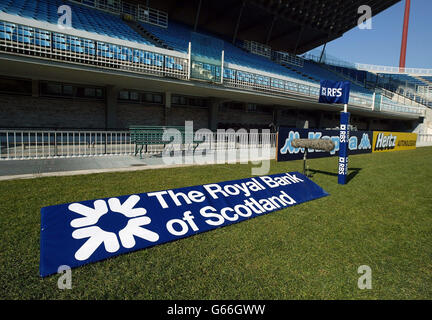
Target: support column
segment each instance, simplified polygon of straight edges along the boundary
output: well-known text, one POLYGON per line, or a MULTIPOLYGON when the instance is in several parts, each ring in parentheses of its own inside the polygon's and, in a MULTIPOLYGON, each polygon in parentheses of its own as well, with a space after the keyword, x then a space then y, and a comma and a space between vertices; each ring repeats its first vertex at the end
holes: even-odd
POLYGON ((165 94, 165 98, 164 117, 164 125, 170 125, 171 121, 172 96, 171 92, 166 92, 165 94))
POLYGON ((367 122, 367 127, 366 131, 371 131, 372 126, 372 122, 373 120, 372 119, 368 119, 367 122))
POLYGON ((117 102, 118 100, 119 88, 115 86, 107 86, 106 89, 106 118, 105 125, 107 130, 114 129, 118 129, 117 122, 117 102))
POLYGON ((216 131, 218 128, 219 119, 218 118, 219 109, 221 101, 217 99, 210 99, 208 102, 209 118, 208 116, 209 121, 208 125, 210 130, 212 131, 216 131))
POLYGON ((241 20, 244 8, 246 4, 246 0, 243 0, 242 4, 237 20, 233 36, 232 42, 234 45, 237 39, 238 32, 241 20))
POLYGON ((39 82, 40 84, 39 80, 32 80, 32 97, 39 97, 39 82))
POLYGON ((202 4, 202 0, 199 0, 199 3, 195 19, 194 28, 194 32, 196 32, 199 20, 201 9, 202 4))
POLYGON ((317 122, 316 127, 318 129, 322 129, 324 123, 323 119, 324 121, 324 112, 322 111, 320 112, 319 113, 319 114, 317 118, 317 122))
POLYGON ((273 111, 273 123, 275 127, 276 131, 281 124, 282 113, 282 109, 280 107, 276 106, 274 106, 273 111))
POLYGON ((410 8, 410 0, 406 0, 405 6, 404 21, 402 39, 401 47, 400 62, 399 69, 400 67, 400 72, 404 72, 404 71, 406 64, 406 53, 407 49, 408 33, 409 24, 410 8))

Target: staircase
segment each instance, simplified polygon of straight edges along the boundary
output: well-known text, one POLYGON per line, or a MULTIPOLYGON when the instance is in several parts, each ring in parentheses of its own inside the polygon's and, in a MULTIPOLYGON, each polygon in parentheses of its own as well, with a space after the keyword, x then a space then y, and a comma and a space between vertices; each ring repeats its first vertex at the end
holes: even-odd
POLYGON ((363 83, 349 76, 337 71, 338 70, 333 69, 327 65, 325 64, 320 64, 320 66, 328 71, 332 72, 332 73, 345 79, 357 85, 358 86, 363 87, 367 89, 372 89, 366 87, 365 83, 363 83))
POLYGON ((291 65, 285 64, 286 63, 281 63, 281 65, 289 70, 298 74, 304 78, 317 82, 320 82, 320 80, 313 77, 300 71, 299 71, 291 65))
POLYGON ((155 36, 151 33, 144 29, 141 25, 141 24, 136 21, 128 19, 123 19, 128 25, 145 39, 150 42, 156 46, 170 50, 174 50, 173 48, 168 45, 163 41, 155 36))

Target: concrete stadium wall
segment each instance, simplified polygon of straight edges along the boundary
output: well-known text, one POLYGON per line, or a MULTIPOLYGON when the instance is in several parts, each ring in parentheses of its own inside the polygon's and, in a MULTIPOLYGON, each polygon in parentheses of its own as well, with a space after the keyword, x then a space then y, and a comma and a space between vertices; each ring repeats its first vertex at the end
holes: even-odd
POLYGON ((422 133, 427 134, 432 134, 432 109, 429 109, 429 107, 426 111, 426 115, 423 124, 422 133))
POLYGON ((222 125, 227 125, 232 124, 249 126, 250 125, 254 125, 258 126, 263 127, 269 126, 273 121, 273 114, 255 113, 237 110, 227 110, 223 112, 219 111, 218 116, 218 122, 222 125))
POLYGON ((98 129, 105 127, 105 101, 74 100, 68 99, 48 98, 13 95, 4 95, 0 94, 0 128, 75 128, 98 129))
POLYGON ((116 127, 121 128, 127 128, 134 125, 154 125, 156 126, 165 125, 165 107, 161 105, 152 105, 132 104, 118 103, 116 110, 116 127))
MULTIPOLYGON (((268 128, 272 122, 276 125, 288 127, 325 129, 339 127, 339 112, 312 111, 285 109, 280 106, 268 106, 268 112, 247 112, 246 107, 234 109, 211 101, 207 106, 201 107, 188 106, 128 103, 117 101, 117 96, 114 91, 109 102, 104 100, 74 99, 0 94, 0 128, 12 129, 17 128, 72 129, 113 129, 126 129, 132 125, 184 125, 185 121, 193 120, 195 128, 210 128, 214 130, 218 128, 268 128)), ((421 130, 421 133, 432 134, 432 110, 428 110, 424 123, 419 125, 411 121, 397 121, 373 119, 352 115, 352 124, 360 130, 403 131, 410 131, 421 130)))
POLYGON ((179 106, 173 105, 168 111, 168 121, 167 125, 180 126, 185 125, 185 121, 194 121, 194 129, 208 128, 209 124, 209 108, 195 107, 179 106))

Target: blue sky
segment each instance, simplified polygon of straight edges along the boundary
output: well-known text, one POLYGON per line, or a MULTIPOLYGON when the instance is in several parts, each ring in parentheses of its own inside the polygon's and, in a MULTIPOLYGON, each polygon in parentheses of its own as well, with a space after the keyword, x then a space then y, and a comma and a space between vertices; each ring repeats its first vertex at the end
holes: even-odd
MULTIPOLYGON (((399 66, 399 61, 402 35, 405 0, 403 0, 372 18, 372 30, 363 30, 355 28, 344 34, 344 36, 327 44, 326 53, 352 63, 361 63, 392 66, 399 66)), ((409 28, 406 67, 432 68, 432 0, 411 0, 410 24, 409 28)), ((322 50, 322 46, 316 49, 322 50)))

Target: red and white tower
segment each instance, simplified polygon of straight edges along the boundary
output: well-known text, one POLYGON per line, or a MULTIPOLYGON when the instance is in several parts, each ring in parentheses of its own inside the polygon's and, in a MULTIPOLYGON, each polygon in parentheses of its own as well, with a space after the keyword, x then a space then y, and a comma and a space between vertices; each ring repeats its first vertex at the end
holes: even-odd
POLYGON ((401 51, 400 58, 400 65, 399 63, 400 72, 404 72, 406 65, 406 54, 407 46, 408 32, 409 24, 410 8, 410 4, 411 0, 406 0, 405 7, 404 21, 402 37, 401 51))

